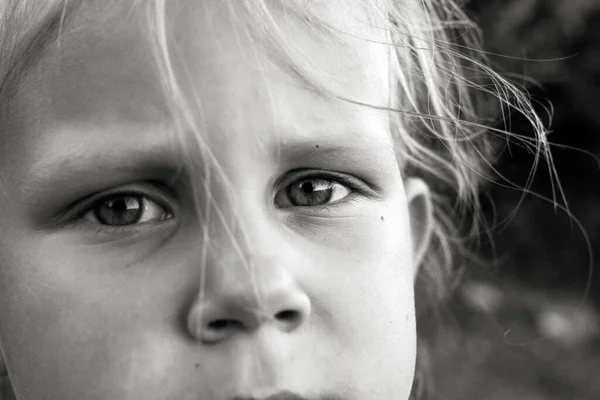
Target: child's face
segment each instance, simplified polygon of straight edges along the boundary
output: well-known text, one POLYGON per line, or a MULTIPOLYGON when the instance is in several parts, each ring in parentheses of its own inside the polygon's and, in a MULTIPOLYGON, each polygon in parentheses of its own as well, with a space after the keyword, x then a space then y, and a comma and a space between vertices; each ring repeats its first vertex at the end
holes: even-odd
MULTIPOLYGON (((86 5, 65 28, 60 44, 53 44, 28 75, 14 101, 10 122, 2 127, 0 219, 0 336, 2 351, 16 393, 28 399, 230 399, 236 396, 266 396, 285 389, 313 398, 398 399, 409 397, 415 359, 414 271, 409 212, 423 195, 406 187, 401 177, 386 114, 321 96, 280 63, 271 63, 219 0, 177 8, 168 18, 179 47, 171 49, 175 72, 181 78, 205 144, 220 164, 217 169, 205 152, 189 150, 203 170, 177 171, 184 155, 173 150, 165 103, 141 20, 118 10, 98 23, 102 11, 86 5), (189 180, 201 183, 209 173, 212 203, 206 202, 206 191, 198 195, 202 211, 194 206, 189 180)), ((326 40, 290 18, 283 33, 340 88, 351 97, 379 105, 388 100, 387 47, 356 40, 346 45, 326 40)), ((354 21, 338 12, 334 22, 354 21)), ((323 17, 333 19, 334 11, 323 9, 323 17)))

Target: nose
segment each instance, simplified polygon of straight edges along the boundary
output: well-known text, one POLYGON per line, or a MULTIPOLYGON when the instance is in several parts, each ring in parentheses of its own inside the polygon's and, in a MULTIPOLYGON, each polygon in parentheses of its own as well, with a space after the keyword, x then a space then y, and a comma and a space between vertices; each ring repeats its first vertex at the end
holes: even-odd
POLYGON ((209 267, 212 271, 207 272, 204 290, 199 292, 188 313, 188 329, 193 339, 208 343, 218 343, 226 340, 236 334, 252 332, 264 326, 268 326, 282 332, 291 332, 301 327, 310 316, 311 304, 308 296, 296 283, 289 272, 284 269, 265 265, 252 268, 225 268, 214 265, 209 267))

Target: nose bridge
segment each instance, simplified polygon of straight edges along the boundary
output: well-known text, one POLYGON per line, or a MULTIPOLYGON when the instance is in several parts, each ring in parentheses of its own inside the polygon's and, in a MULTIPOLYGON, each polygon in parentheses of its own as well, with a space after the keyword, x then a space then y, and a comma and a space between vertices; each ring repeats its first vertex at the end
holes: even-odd
POLYGON ((267 288, 277 284, 281 285, 285 280, 290 278, 285 269, 289 267, 291 252, 287 252, 280 242, 281 238, 275 231, 274 223, 262 216, 260 210, 253 209, 247 205, 237 207, 236 211, 228 214, 233 215, 229 222, 221 218, 213 222, 207 252, 210 269, 206 283, 215 288, 226 289, 232 292, 245 293, 252 290, 259 295, 267 288))
POLYGON ((230 247, 222 248, 209 255, 209 262, 205 285, 212 296, 220 302, 239 305, 249 309, 254 309, 257 313, 265 310, 269 302, 277 293, 288 290, 295 285, 289 263, 290 259, 286 259, 285 255, 277 256, 274 251, 275 242, 270 247, 266 241, 254 240, 252 242, 243 244, 239 243, 230 247))
POLYGON ((255 212, 250 225, 244 215, 252 214, 252 210, 245 210, 238 214, 235 226, 216 225, 211 230, 213 234, 209 240, 205 270, 198 295, 189 313, 188 324, 191 335, 206 342, 221 342, 237 332, 249 332, 269 324, 282 331, 288 332, 300 327, 310 314, 310 301, 295 278, 293 266, 295 263, 293 251, 284 244, 272 223, 265 218, 258 218, 255 212))

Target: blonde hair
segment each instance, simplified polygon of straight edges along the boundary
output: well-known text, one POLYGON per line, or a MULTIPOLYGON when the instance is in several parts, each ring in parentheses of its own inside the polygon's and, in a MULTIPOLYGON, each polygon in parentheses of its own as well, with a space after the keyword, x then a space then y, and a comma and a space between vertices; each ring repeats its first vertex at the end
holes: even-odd
MULTIPOLYGON (((362 105, 389 111, 401 169, 405 176, 423 177, 433 190, 434 210, 434 237, 432 247, 423 263, 420 279, 427 283, 429 297, 434 299, 442 297, 455 270, 457 255, 468 251, 462 244, 464 236, 478 232, 479 193, 481 184, 492 180, 493 160, 501 150, 501 145, 512 139, 532 150, 535 170, 540 160, 546 160, 551 178, 555 177, 543 122, 536 113, 526 92, 491 69, 481 48, 478 30, 453 0, 417 0, 411 1, 379 0, 360 0, 361 6, 373 15, 384 16, 384 25, 376 28, 387 31, 388 43, 380 43, 392 47, 395 53, 390 66, 396 96, 388 107, 370 104, 362 105), (498 113, 505 119, 508 114, 520 114, 530 122, 535 136, 529 138, 494 126, 498 113), (474 216, 473 221, 466 221, 469 216, 474 216)), ((326 80, 315 78, 318 73, 311 64, 294 53, 294 45, 287 42, 270 10, 267 0, 239 1, 228 0, 230 5, 245 28, 270 41, 299 76, 323 93, 357 103, 332 89, 326 80)), ((190 110, 171 65, 168 35, 164 24, 166 0, 155 0, 147 6, 154 34, 154 47, 166 91, 174 101, 177 110, 191 128, 195 125, 190 110)), ((269 1, 301 18, 309 27, 321 33, 344 34, 310 10, 314 0, 269 1)), ((202 141, 200 134, 195 140, 202 141)))
MULTIPOLYGON (((391 47, 393 55, 390 66, 394 97, 388 106, 363 104, 389 111, 391 127, 404 176, 419 176, 427 182, 432 190, 434 205, 434 238, 419 273, 417 287, 422 298, 418 300, 418 307, 438 302, 451 284, 459 263, 468 253, 464 238, 478 232, 479 194, 481 184, 491 180, 493 169, 492 162, 502 145, 512 138, 533 151, 535 170, 539 160, 546 159, 551 177, 555 177, 547 142, 545 128, 525 92, 490 68, 480 45, 479 32, 453 0, 356 0, 387 38, 380 43, 391 47), (492 128, 499 114, 504 121, 509 114, 519 113, 531 123, 535 136, 527 138, 511 132, 506 128, 492 128)), ((35 51, 52 37, 60 37, 61 25, 76 1, 62 0, 42 2, 27 2, 15 0, 3 2, 0 11, 0 46, 4 54, 0 59, 0 95, 4 102, 16 76, 28 68, 35 51)), ((294 45, 286 38, 272 13, 273 7, 278 7, 303 21, 309 28, 325 37, 338 37, 345 35, 313 11, 314 0, 228 0, 227 4, 248 36, 268 42, 296 74, 323 93, 342 98, 343 94, 337 93, 322 80, 315 78, 318 74, 310 62, 294 51, 294 45)), ((162 85, 180 124, 173 142, 185 149, 192 145, 216 163, 216 158, 205 145, 191 110, 198 106, 186 98, 171 63, 172 52, 166 22, 167 0, 137 1, 131 7, 146 6, 152 44, 162 85)), ((210 177, 206 177, 202 185, 209 186, 210 177)), ((189 156, 185 163, 194 165, 189 156)))

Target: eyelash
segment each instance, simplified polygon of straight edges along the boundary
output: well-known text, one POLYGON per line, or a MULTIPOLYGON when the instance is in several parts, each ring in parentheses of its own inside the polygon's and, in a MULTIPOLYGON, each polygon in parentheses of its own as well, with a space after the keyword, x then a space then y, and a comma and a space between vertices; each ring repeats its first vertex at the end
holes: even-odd
POLYGON ((105 202, 114 199, 129 197, 137 198, 142 201, 142 206, 147 202, 151 202, 164 209, 171 217, 158 222, 165 222, 173 218, 174 208, 166 199, 166 195, 160 193, 161 189, 157 187, 157 184, 149 183, 143 183, 139 185, 132 185, 128 188, 121 188, 90 197, 80 202, 70 214, 65 225, 77 226, 82 227, 87 224, 93 224, 97 234, 108 235, 130 235, 138 233, 140 226, 147 226, 156 225, 156 221, 152 222, 147 222, 135 223, 128 225, 107 225, 85 218, 88 214, 92 213, 105 202), (153 189, 148 189, 149 185, 153 189))
MULTIPOLYGON (((126 236, 138 234, 142 226, 155 226, 174 218, 174 207, 166 200, 166 196, 161 194, 156 188, 156 184, 146 183, 138 186, 133 185, 129 188, 115 189, 97 196, 92 196, 78 205, 76 210, 68 220, 72 221, 66 225, 81 226, 88 224, 93 224, 96 234, 110 236, 126 236), (84 217, 92 212, 104 202, 113 199, 122 198, 129 196, 138 198, 145 202, 150 201, 163 208, 172 216, 166 220, 136 223, 129 225, 108 225, 88 220, 84 217), (153 189, 145 187, 151 185, 153 189)), ((292 205, 278 208, 291 208, 309 210, 322 213, 332 212, 340 206, 352 204, 361 196, 374 198, 375 193, 368 185, 359 179, 344 174, 310 170, 295 170, 290 172, 275 185, 278 189, 276 191, 274 201, 282 194, 286 194, 289 187, 304 181, 316 181, 327 182, 340 185, 348 190, 349 194, 334 202, 320 205, 300 206, 292 205)))
POLYGON ((341 185, 351 192, 341 199, 332 203, 322 205, 308 206, 302 206, 280 207, 278 208, 289 208, 293 207, 298 208, 318 210, 320 212, 328 212, 340 206, 350 204, 357 200, 361 196, 368 198, 372 198, 376 197, 376 192, 370 186, 359 179, 345 174, 333 172, 318 171, 307 169, 300 169, 291 171, 275 185, 279 188, 276 192, 275 198, 286 191, 291 185, 305 181, 325 181, 341 185))

